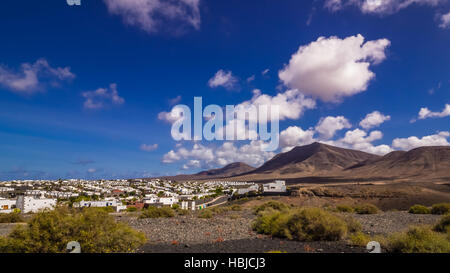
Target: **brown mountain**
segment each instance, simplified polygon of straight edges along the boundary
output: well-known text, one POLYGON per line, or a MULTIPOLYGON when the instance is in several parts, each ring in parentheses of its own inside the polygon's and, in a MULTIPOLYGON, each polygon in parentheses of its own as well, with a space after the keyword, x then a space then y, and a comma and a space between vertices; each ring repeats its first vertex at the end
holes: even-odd
POLYGON ((375 160, 379 158, 379 156, 359 151, 341 148, 316 142, 309 145, 295 147, 291 150, 287 152, 278 154, 260 167, 248 173, 251 174, 272 174, 289 175, 294 174, 303 176, 304 175, 313 175, 324 174, 343 170, 358 163, 365 161, 375 160))
POLYGON ((240 162, 236 162, 225 166, 225 167, 200 172, 196 174, 188 175, 180 175, 169 177, 162 177, 165 179, 178 180, 180 181, 195 180, 218 179, 241 175, 241 174, 249 172, 255 169, 255 168, 247 164, 240 162))
POLYGON ((197 173, 196 176, 216 176, 229 177, 238 175, 249 172, 255 169, 255 168, 247 164, 240 162, 235 162, 237 163, 232 163, 222 168, 208 170, 197 173))
POLYGON ((375 160, 364 161, 347 169, 342 173, 348 175, 356 176, 373 177, 407 178, 418 177, 443 178, 450 179, 450 147, 446 146, 433 146, 429 147, 420 147, 407 152, 401 151, 395 151, 375 160))
POLYGON ((408 180, 413 181, 439 181, 450 180, 450 146, 420 147, 407 152, 403 151, 395 151, 383 156, 379 156, 355 150, 341 148, 316 142, 310 145, 298 146, 287 152, 278 154, 258 168, 254 168, 244 163, 233 163, 222 168, 205 171, 191 175, 181 175, 168 178, 180 181, 191 180, 224 179, 230 179, 238 181, 256 181, 271 180, 280 178, 295 182, 310 182, 314 181, 323 182, 336 181, 334 182, 357 181, 408 180))

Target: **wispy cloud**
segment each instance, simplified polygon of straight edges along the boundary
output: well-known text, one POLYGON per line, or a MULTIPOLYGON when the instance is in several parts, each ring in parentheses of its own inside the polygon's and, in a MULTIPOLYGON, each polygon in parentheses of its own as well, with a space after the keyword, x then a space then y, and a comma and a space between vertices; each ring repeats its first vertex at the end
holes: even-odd
POLYGON ((87 91, 82 93, 82 95, 85 99, 84 108, 89 109, 101 109, 110 104, 119 105, 123 104, 126 101, 121 97, 119 95, 117 89, 117 85, 114 83, 110 84, 109 88, 99 88, 94 91, 87 91))
POLYGON ((239 88, 238 85, 238 79, 233 75, 231 71, 226 71, 221 69, 216 72, 216 73, 208 82, 209 87, 213 88, 222 87, 226 89, 227 90, 234 90, 239 88))
POLYGON ((179 95, 177 97, 170 99, 169 100, 169 105, 175 105, 179 103, 181 101, 182 97, 183 96, 179 95))
POLYGON ((31 94, 43 90, 47 85, 58 86, 62 81, 66 81, 74 79, 76 75, 71 72, 70 67, 51 67, 46 59, 40 58, 34 64, 26 63, 22 63, 19 70, 12 70, 3 65, 0 65, 0 85, 13 92, 25 94, 31 94))
POLYGON ((110 14, 121 16, 125 24, 138 27, 148 33, 154 33, 164 29, 168 29, 168 24, 175 23, 178 29, 182 27, 189 26, 195 29, 199 29, 201 21, 200 16, 200 0, 173 0, 169 1, 161 0, 104 0, 110 14))
POLYGON ((143 151, 150 152, 156 150, 158 148, 158 144, 142 144, 140 147, 141 150, 143 151))

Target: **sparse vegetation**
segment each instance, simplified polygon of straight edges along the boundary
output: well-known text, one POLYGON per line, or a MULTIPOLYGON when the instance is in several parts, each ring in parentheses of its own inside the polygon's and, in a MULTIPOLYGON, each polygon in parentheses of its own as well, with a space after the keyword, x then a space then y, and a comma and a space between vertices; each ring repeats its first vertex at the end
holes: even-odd
POLYGON ((270 208, 271 209, 279 211, 288 210, 290 207, 287 205, 283 203, 276 201, 270 201, 254 208, 255 215, 270 208))
POLYGON ((392 252, 405 253, 450 253, 450 243, 449 239, 447 235, 432 231, 429 227, 425 226, 421 226, 419 227, 412 227, 405 232, 397 233, 390 236, 387 240, 387 245, 388 251, 392 252))
POLYGON ((242 211, 242 206, 241 206, 237 204, 233 205, 229 208, 233 211, 242 211))
POLYGON ((100 211, 108 213, 116 212, 115 211, 113 207, 84 207, 86 208, 82 208, 82 210, 91 210, 100 211))
POLYGON ((0 214, 0 223, 13 223, 24 222, 24 220, 20 214, 18 213, 13 212, 13 213, 4 214, 0 214))
POLYGON ((125 210, 128 212, 136 212, 137 210, 137 208, 135 207, 129 207, 125 210))
POLYGON ((409 213, 414 214, 429 214, 431 213, 431 209, 425 206, 421 205, 414 205, 410 207, 409 212, 409 213))
POLYGON ((445 214, 450 213, 450 203, 439 203, 441 204, 436 204, 432 206, 431 213, 434 214, 441 215, 445 214))
POLYGON ((434 226, 434 231, 441 232, 445 232, 450 234, 450 214, 446 214, 448 215, 443 216, 439 222, 434 226))
POLYGON ((355 246, 366 246, 371 240, 370 236, 367 235, 359 231, 352 234, 350 234, 348 238, 351 244, 355 246))
POLYGON ((362 230, 362 226, 357 220, 350 216, 347 216, 343 217, 343 219, 346 223, 347 224, 348 232, 352 233, 359 232, 362 230))
POLYGON ((154 207, 151 206, 146 209, 144 209, 139 217, 140 218, 165 218, 174 217, 175 215, 174 210, 169 207, 160 207, 162 208, 154 207))
POLYGON ((274 254, 287 253, 286 251, 276 250, 272 250, 265 253, 271 254, 274 254))
POLYGON ((376 214, 380 211, 379 210, 375 205, 367 203, 368 204, 363 204, 355 206, 354 211, 358 214, 376 214))
POLYGON ((350 228, 346 221, 334 214, 319 208, 310 208, 290 209, 277 210, 271 207, 269 207, 264 210, 259 212, 258 216, 253 226, 258 233, 268 234, 274 236, 287 238, 291 240, 306 241, 336 241, 341 239, 346 236, 350 229, 354 230, 354 227, 350 228))
POLYGON ((347 205, 339 205, 336 207, 336 211, 346 213, 350 213, 354 212, 354 210, 351 206, 347 205))
POLYGON ((213 217, 213 212, 209 209, 204 209, 203 211, 202 209, 198 216, 200 218, 208 219, 213 217))
POLYGON ((131 252, 146 241, 145 234, 136 231, 123 223, 117 223, 114 218, 104 211, 91 209, 85 210, 74 210, 60 207, 52 211, 44 211, 36 214, 29 222, 26 226, 18 226, 5 238, 0 238, 0 252, 7 253, 57 253, 66 252, 67 242, 74 241, 80 242, 82 253, 100 253, 123 252, 131 252))
POLYGON ((187 209, 182 209, 178 208, 180 209, 176 209, 177 214, 180 215, 189 215, 190 213, 191 212, 187 209))

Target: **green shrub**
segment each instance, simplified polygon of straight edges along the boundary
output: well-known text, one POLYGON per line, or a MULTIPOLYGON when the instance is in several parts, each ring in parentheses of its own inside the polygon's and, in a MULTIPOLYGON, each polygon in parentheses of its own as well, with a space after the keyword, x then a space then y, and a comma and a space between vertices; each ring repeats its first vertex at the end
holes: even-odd
POLYGON ((371 204, 362 204, 360 205, 356 205, 354 209, 357 214, 375 214, 379 212, 379 210, 375 205, 371 204))
POLYGON ((353 233, 359 232, 362 230, 362 226, 357 220, 350 216, 347 216, 343 217, 343 219, 346 223, 347 224, 348 232, 353 233))
POLYGON ((125 210, 128 212, 136 212, 137 210, 137 208, 135 207, 129 207, 125 210))
POLYGON ((208 219, 213 217, 213 212, 209 209, 204 209, 203 211, 202 209, 198 216, 200 218, 208 219))
POLYGON ((411 227, 408 231, 400 233, 395 234, 391 236, 387 239, 387 247, 390 252, 409 253, 450 253, 450 242, 445 234, 442 234, 432 231, 429 227, 423 226, 421 227, 411 227))
POLYGON ((357 246, 361 246, 365 247, 371 240, 370 236, 367 235, 361 232, 357 232, 349 235, 349 240, 352 245, 357 246))
POLYGON ((446 232, 450 234, 450 214, 443 216, 439 222, 434 226, 434 230, 438 232, 446 232))
POLYGON ((291 240, 306 241, 334 241, 339 240, 347 234, 348 228, 346 222, 338 216, 319 208, 312 208, 296 209, 279 211, 271 208, 271 207, 259 213, 259 214, 253 225, 253 227, 257 232, 279 237, 285 237, 291 240))
POLYGON ((336 207, 336 211, 346 213, 350 213, 354 212, 354 210, 351 206, 345 205, 339 205, 336 207))
POLYGON ((276 201, 270 201, 254 208, 255 215, 256 214, 257 214, 268 209, 269 208, 280 211, 289 209, 289 206, 283 203, 276 201))
POLYGON ((0 252, 7 253, 57 253, 66 252, 67 242, 74 241, 80 242, 82 253, 100 253, 123 252, 131 252, 146 241, 145 235, 134 230, 124 223, 116 222, 115 219, 106 212, 101 210, 71 210, 67 208, 58 208, 52 211, 45 211, 37 213, 29 222, 26 226, 18 226, 7 237, 0 240, 0 252))
POLYGON ((187 209, 177 209, 176 211, 178 215, 186 215, 190 214, 190 211, 187 209))
POLYGON ((180 205, 178 204, 173 204, 172 207, 172 209, 176 210, 180 208, 180 205))
POLYGON ((428 207, 421 205, 414 205, 410 207, 409 212, 409 213, 414 214, 430 214, 431 212, 431 211, 428 207))
POLYGON ((114 208, 110 206, 108 207, 85 207, 81 209, 84 210, 93 210, 100 211, 104 212, 109 213, 115 212, 114 208))
POLYGON ((450 213, 450 203, 439 203, 441 204, 436 204, 432 206, 432 208, 431 213, 434 214, 441 215, 445 214, 450 213))
POLYGON ((24 222, 24 220, 20 214, 18 213, 12 212, 14 213, 2 214, 0 212, 0 223, 13 223, 24 222))
POLYGON ((174 217, 175 215, 174 211, 169 207, 162 207, 160 208, 151 206, 146 209, 144 209, 139 217, 140 218, 167 218, 174 217))
POLYGON ((346 235, 348 229, 344 220, 326 211, 316 208, 300 209, 293 213, 287 223, 287 228, 291 238, 301 241, 335 241, 339 240, 346 235))
POLYGON ((286 210, 283 214, 279 211, 270 208, 266 210, 261 212, 260 212, 257 218, 253 224, 253 229, 259 233, 266 234, 274 236, 283 237, 288 237, 286 226, 288 219, 289 221, 290 213, 286 210))

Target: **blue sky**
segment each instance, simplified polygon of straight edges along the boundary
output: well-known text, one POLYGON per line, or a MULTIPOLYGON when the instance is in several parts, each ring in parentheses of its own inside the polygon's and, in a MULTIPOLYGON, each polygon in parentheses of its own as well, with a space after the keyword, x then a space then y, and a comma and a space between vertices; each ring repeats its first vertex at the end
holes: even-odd
POLYGON ((294 118, 287 117, 281 121, 281 147, 277 152, 315 141, 382 154, 395 150, 406 150, 425 145, 449 145, 450 102, 450 1, 413 0, 382 1, 377 5, 369 5, 370 0, 352 1, 325 0, 305 1, 285 0, 231 1, 184 0, 162 1, 152 0, 140 1, 128 0, 81 1, 81 6, 70 6, 63 0, 41 1, 7 0, 2 3, 0 17, 0 179, 79 178, 112 178, 153 176, 196 172, 203 168, 218 167, 234 161, 242 161, 257 166, 274 155, 259 150, 260 142, 236 141, 232 143, 175 141, 170 136, 171 125, 159 113, 169 112, 176 102, 192 107, 194 96, 203 96, 203 104, 236 105, 247 101, 254 102, 261 96, 273 97, 286 95, 288 90, 297 90, 296 97, 286 101, 286 109, 294 118), (295 110, 295 105, 301 104, 311 99, 316 105, 295 110), (223 72, 214 86, 209 83, 219 71, 223 72), (297 57, 299 62, 289 63, 297 57))

